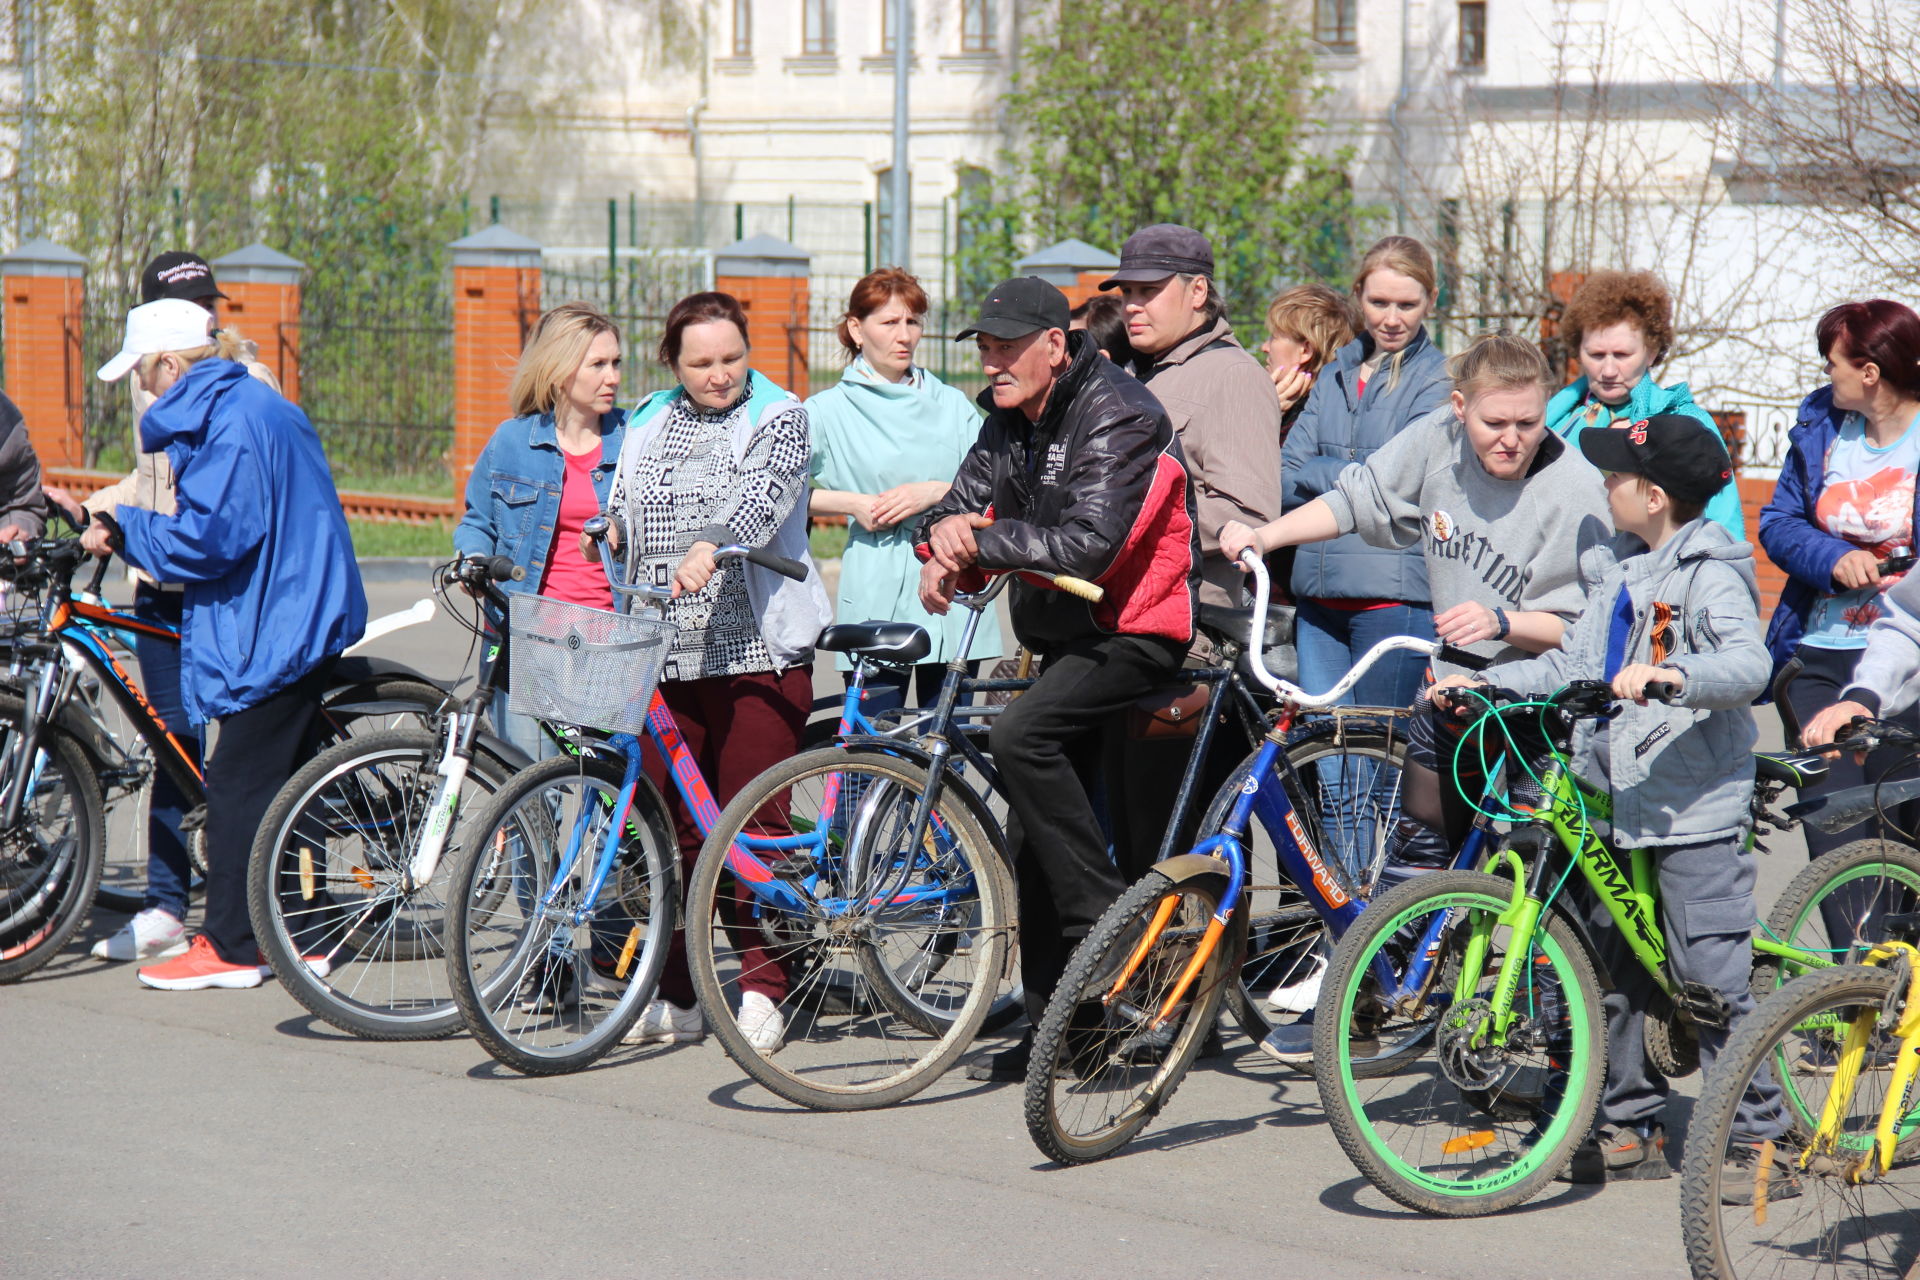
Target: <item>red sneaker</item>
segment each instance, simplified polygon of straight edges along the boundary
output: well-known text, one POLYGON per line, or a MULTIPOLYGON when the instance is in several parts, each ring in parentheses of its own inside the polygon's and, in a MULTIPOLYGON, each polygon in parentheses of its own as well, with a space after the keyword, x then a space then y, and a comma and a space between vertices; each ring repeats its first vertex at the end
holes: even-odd
POLYGON ((221 959, 205 935, 194 935, 186 954, 174 960, 140 969, 137 975, 142 984, 161 990, 198 990, 210 988, 244 989, 260 986, 263 979, 258 966, 232 964, 221 959))

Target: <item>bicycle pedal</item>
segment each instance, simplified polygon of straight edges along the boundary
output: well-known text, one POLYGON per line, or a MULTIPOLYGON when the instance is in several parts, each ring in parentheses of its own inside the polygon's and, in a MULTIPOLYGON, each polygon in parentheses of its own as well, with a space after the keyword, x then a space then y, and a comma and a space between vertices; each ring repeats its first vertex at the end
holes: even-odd
POLYGON ((1679 985, 1676 1002, 1697 1024, 1723 1030, 1729 1029, 1732 1018, 1732 1010, 1724 995, 1717 990, 1700 983, 1683 981, 1679 985))

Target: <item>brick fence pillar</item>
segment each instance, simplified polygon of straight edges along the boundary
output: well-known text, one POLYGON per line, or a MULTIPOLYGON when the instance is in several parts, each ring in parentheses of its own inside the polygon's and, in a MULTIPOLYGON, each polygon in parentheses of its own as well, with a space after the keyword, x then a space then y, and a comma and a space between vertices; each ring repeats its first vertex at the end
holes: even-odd
POLYGON ((1059 288, 1067 296, 1070 306, 1076 307, 1098 292, 1098 285, 1120 266, 1118 256, 1077 239, 1068 239, 1037 251, 1015 264, 1016 274, 1038 276, 1059 288))
POLYGON ((539 243, 496 223, 482 231, 452 243, 453 263, 455 417, 452 461, 457 505, 478 456, 501 421, 511 416, 508 392, 514 367, 529 332, 540 315, 542 284, 539 243))
POLYGON ((7 392, 23 414, 34 449, 44 467, 78 466, 84 463, 84 380, 95 372, 85 368, 82 344, 85 260, 75 253, 46 239, 35 239, 0 259, 0 325, 4 326, 7 392))
POLYGON ((228 297, 221 309, 235 330, 258 345, 260 361, 272 370, 288 400, 299 403, 301 297, 304 264, 259 242, 212 261, 219 287, 228 297))
POLYGON ((810 257, 807 252, 785 241, 763 233, 718 250, 715 261, 716 288, 739 299, 746 314, 753 367, 803 400, 809 395, 809 351, 810 257))

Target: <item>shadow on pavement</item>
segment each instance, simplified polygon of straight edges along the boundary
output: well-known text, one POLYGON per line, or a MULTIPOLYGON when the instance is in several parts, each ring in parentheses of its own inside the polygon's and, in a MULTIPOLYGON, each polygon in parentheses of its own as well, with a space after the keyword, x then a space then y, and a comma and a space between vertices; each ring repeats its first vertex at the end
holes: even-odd
MULTIPOLYGON (((1327 1187, 1317 1198, 1324 1207, 1348 1216, 1380 1220, 1445 1220, 1388 1202, 1389 1207, 1384 1208, 1360 1204, 1357 1193, 1372 1186, 1365 1177, 1354 1177, 1327 1187)), ((1589 1200, 1606 1189, 1605 1184, 1583 1185, 1552 1183, 1549 1189, 1522 1205, 1502 1211, 1498 1216, 1504 1218, 1555 1209, 1589 1200)))
MULTIPOLYGON (((722 1108, 745 1113, 784 1114, 835 1114, 809 1108, 781 1099, 752 1079, 740 1079, 714 1089, 708 1096, 710 1102, 722 1108), (748 1097, 756 1096, 765 1101, 748 1101, 741 1096, 749 1090, 753 1091, 748 1097)), ((924 1093, 879 1109, 898 1110, 943 1103, 974 1097, 1008 1086, 1014 1082, 984 1082, 953 1090, 942 1090, 931 1095, 924 1093)), ((939 1089, 942 1082, 935 1082, 929 1089, 939 1089)))

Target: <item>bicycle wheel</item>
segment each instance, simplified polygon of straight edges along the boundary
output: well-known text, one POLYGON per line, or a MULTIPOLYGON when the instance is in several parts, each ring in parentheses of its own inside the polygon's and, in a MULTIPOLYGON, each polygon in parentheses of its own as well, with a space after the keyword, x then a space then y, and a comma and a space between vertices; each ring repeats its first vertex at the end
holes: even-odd
POLYGON ((524 1074, 547 1075, 582 1070, 617 1045, 652 996, 663 968, 675 916, 677 849, 661 798, 644 776, 639 779, 606 882, 595 897, 588 894, 613 822, 624 771, 623 761, 599 753, 541 761, 515 774, 471 820, 449 888, 448 982, 467 1028, 496 1061, 524 1074))
MULTIPOLYGON (((34 759, 19 822, 10 830, 0 833, 0 982, 14 982, 50 961, 73 934, 95 894, 101 872, 104 833, 99 786, 86 755, 68 735, 48 725, 34 759)), ((19 703, 0 704, 0 759, 10 768, 23 713, 19 703)))
POLYGON ((1176 1001, 1185 972, 1197 954, 1228 883, 1225 875, 1202 875, 1176 884, 1160 871, 1151 871, 1121 896, 1076 949, 1036 1031, 1025 1090, 1025 1115, 1029 1133, 1042 1152, 1063 1164, 1085 1163, 1112 1155, 1146 1126, 1178 1088, 1216 1017, 1244 936, 1245 912, 1235 912, 1228 930, 1214 939, 1210 954, 1176 1001), (1114 986, 1157 921, 1160 930, 1154 943, 1116 991, 1114 986))
POLYGON ((1313 1067, 1322 1104, 1347 1155, 1374 1185, 1399 1204, 1440 1216, 1478 1216, 1520 1204, 1541 1190, 1566 1163, 1591 1126, 1605 1074, 1605 1043, 1597 977, 1572 927, 1549 910, 1532 936, 1503 1044, 1494 1040, 1490 1005, 1501 963, 1515 939, 1501 918, 1511 907, 1512 884, 1473 872, 1431 872, 1384 895, 1357 918, 1334 952, 1316 1014, 1313 1067), (1408 955, 1431 959, 1431 977, 1413 993, 1390 1001, 1382 997, 1379 968, 1403 974, 1408 955), (1431 1050, 1416 1057, 1397 1050, 1422 1040, 1431 1050))
MULTIPOLYGON (((1839 964, 1852 949, 1880 940, 1878 923, 1891 913, 1905 913, 1920 909, 1920 852, 1904 844, 1877 838, 1849 842, 1815 860, 1799 873, 1776 902, 1765 924, 1766 935, 1794 947, 1822 955, 1839 964), (1844 922, 1844 930, 1835 936, 1836 926, 1844 922)), ((1754 996, 1760 1000, 1804 971, 1800 965, 1757 951, 1753 983, 1754 996)))
POLYGON ((1741 1021, 1722 1052, 1689 1123, 1681 1186, 1683 1236, 1693 1275, 1704 1280, 1746 1280, 1753 1277, 1903 1277, 1912 1275, 1920 1254, 1920 1146, 1914 1137, 1920 1116, 1909 1111, 1896 1127, 1897 1146, 1890 1171, 1866 1170, 1875 1148, 1875 1131, 1894 1076, 1889 1064, 1901 1046, 1894 1027, 1905 1005, 1905 980, 1894 968, 1842 966, 1805 975, 1784 985, 1741 1021), (1840 1097, 1832 1049, 1863 1011, 1873 1020, 1863 1067, 1840 1097), (1774 1078, 1790 1101, 1784 1124, 1756 1125, 1755 1087, 1783 1063, 1794 1064, 1774 1078), (1835 1106, 1837 1142, 1810 1151, 1823 1107, 1835 1106))
POLYGON ((511 765, 484 749, 476 751, 458 796, 458 808, 434 874, 425 884, 410 884, 410 868, 442 779, 437 771, 443 748, 438 735, 415 729, 354 736, 312 759, 279 792, 256 837, 249 866, 249 901, 255 935, 285 989, 315 1016, 358 1037, 387 1040, 426 1039, 453 1033, 462 1023, 446 981, 445 948, 447 893, 467 824, 463 822, 514 773, 511 765))
MULTIPOLYGON (((1367 897, 1383 865, 1387 836, 1398 817, 1405 738, 1391 722, 1350 723, 1330 719, 1310 723, 1291 738, 1277 776, 1321 857, 1356 897, 1367 897)), ((1243 842, 1248 891, 1247 948, 1240 968, 1226 992, 1226 1002, 1243 1031, 1258 1044, 1284 1015, 1312 1009, 1335 938, 1280 867, 1276 847, 1264 826, 1255 818, 1243 842)), ((1201 822, 1199 838, 1217 835, 1252 771, 1251 755, 1218 791, 1201 822)))
POLYGON ((795 757, 761 775, 726 807, 705 843, 688 891, 687 946, 693 982, 707 1016, 727 1052, 751 1077, 785 1099, 816 1110, 879 1108, 912 1096, 949 1068, 975 1037, 993 1001, 1006 987, 1015 910, 1010 872, 954 785, 945 787, 916 835, 914 819, 929 784, 923 769, 883 753, 828 748, 795 757), (785 1024, 783 1044, 757 1048, 738 1026, 737 1011, 746 989, 773 999, 785 1024), (768 874, 736 878, 729 855, 736 843, 767 865, 768 874))

